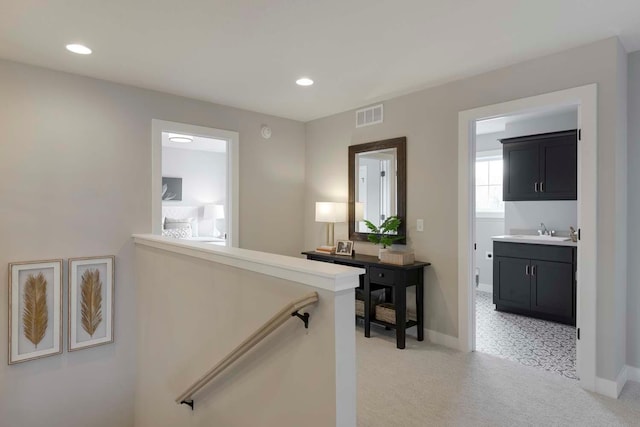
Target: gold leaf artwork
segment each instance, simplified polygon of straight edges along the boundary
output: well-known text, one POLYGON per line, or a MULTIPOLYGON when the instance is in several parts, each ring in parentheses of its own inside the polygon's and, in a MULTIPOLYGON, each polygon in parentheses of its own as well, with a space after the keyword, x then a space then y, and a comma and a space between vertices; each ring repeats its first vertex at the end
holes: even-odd
POLYGON ((24 301, 23 320, 24 336, 37 347, 44 337, 47 329, 48 323, 47 290, 47 282, 43 274, 39 273, 36 277, 31 273, 27 278, 24 290, 24 301))
POLYGON ((100 280, 100 274, 98 269, 94 270, 88 269, 82 274, 81 295, 81 307, 82 327, 92 338, 102 320, 102 283, 100 280))

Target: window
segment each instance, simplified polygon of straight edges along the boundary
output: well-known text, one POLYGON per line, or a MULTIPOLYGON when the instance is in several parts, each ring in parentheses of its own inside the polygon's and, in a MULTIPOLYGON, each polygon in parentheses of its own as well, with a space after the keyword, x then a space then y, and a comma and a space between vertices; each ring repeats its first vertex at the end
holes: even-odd
POLYGON ((503 190, 503 161, 501 157, 492 156, 490 157, 478 157, 476 160, 476 169, 476 212, 481 213, 504 213, 503 190))

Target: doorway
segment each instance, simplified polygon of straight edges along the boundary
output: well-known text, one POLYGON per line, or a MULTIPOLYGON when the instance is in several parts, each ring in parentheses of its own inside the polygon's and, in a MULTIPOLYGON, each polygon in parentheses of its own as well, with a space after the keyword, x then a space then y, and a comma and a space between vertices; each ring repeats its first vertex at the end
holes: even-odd
POLYGON ((534 114, 550 109, 577 108, 578 125, 581 135, 578 145, 577 160, 577 225, 579 230, 588 230, 579 241, 577 247, 577 274, 576 324, 581 337, 576 343, 576 373, 583 388, 595 391, 596 369, 595 324, 596 302, 596 252, 597 245, 596 220, 597 156, 597 123, 596 84, 464 111, 459 114, 459 241, 459 346, 464 351, 476 350, 476 322, 474 309, 476 304, 474 260, 476 228, 474 210, 475 202, 475 179, 476 125, 478 121, 520 114, 534 114))
POLYGON ((179 123, 156 120, 152 120, 152 232, 156 234, 191 241, 221 246, 238 246, 239 237, 238 214, 238 133, 234 132, 179 123))
POLYGON ((474 229, 475 255, 472 260, 475 277, 475 351, 517 362, 523 365, 545 370, 573 380, 578 379, 576 369, 575 289, 575 254, 578 243, 572 241, 570 230, 577 228, 577 106, 568 106, 475 121, 474 174, 474 229), (532 176, 524 175, 533 167, 532 176), (536 191, 536 185, 546 191, 536 191))

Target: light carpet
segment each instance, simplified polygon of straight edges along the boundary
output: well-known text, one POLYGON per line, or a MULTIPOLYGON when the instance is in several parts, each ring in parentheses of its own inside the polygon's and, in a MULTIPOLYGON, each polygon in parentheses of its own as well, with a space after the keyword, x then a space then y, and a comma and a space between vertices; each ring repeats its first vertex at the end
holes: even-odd
POLYGON ((358 427, 467 426, 640 426, 640 384, 629 382, 625 387, 619 400, 610 399, 581 389, 578 382, 547 371, 524 366, 516 362, 480 353, 464 353, 424 342, 417 342, 414 337, 407 337, 407 349, 396 350, 394 334, 372 325, 372 338, 364 338, 362 326, 357 328, 358 427))

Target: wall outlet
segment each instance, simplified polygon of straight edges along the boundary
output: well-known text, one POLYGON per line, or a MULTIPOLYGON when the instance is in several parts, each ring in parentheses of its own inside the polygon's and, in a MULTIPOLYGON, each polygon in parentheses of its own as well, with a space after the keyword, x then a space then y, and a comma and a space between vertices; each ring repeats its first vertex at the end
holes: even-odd
POLYGON ((493 253, 490 251, 486 251, 485 254, 485 259, 489 260, 493 259, 493 253))
POLYGON ((416 228, 418 232, 423 232, 424 230, 424 223, 423 219, 418 219, 416 224, 416 228))

